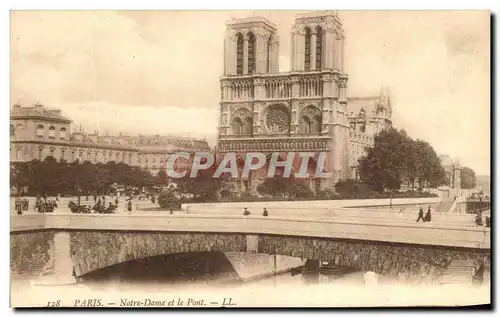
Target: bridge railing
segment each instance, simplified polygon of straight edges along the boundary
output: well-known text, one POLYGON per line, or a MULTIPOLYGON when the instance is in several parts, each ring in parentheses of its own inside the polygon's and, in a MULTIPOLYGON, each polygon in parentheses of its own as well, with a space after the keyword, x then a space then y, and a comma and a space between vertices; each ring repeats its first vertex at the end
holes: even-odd
POLYGON ((184 210, 193 207, 222 207, 220 206, 235 208, 239 208, 243 209, 244 207, 259 208, 300 208, 304 209, 321 208, 325 208, 364 207, 387 206, 391 205, 395 208, 399 208, 400 205, 421 205, 436 204, 441 202, 441 198, 437 197, 433 197, 431 198, 413 198, 377 199, 363 199, 341 200, 321 200, 299 201, 270 201, 248 202, 231 202, 209 203, 197 203, 181 204, 184 210))
MULTIPOLYGON (((45 220, 45 229, 68 230, 95 230, 110 231, 114 230, 139 231, 211 232, 218 233, 265 234, 292 236, 307 236, 331 238, 380 241, 415 244, 443 245, 461 247, 490 249, 489 231, 484 228, 465 228, 461 226, 437 226, 431 223, 410 224, 400 223, 374 223, 351 220, 325 220, 297 218, 293 219, 287 218, 255 216, 209 215, 178 215, 112 214, 108 215, 90 214, 49 214, 38 216, 45 220)), ((12 216, 11 232, 27 230, 28 226, 23 223, 23 216, 12 216)))

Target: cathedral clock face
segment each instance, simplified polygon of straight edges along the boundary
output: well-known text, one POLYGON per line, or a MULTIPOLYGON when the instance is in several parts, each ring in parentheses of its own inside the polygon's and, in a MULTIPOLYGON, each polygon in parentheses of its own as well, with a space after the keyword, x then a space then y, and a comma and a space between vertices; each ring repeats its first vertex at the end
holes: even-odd
POLYGON ((266 123, 269 133, 286 133, 289 128, 290 119, 290 115, 287 107, 282 105, 278 105, 276 106, 271 106, 267 113, 266 118, 266 123))

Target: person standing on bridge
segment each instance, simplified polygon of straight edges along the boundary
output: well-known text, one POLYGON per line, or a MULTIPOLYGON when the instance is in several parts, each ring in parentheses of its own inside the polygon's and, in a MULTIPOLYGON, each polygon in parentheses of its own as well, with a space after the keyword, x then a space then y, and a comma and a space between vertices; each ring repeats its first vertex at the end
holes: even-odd
POLYGON ((264 216, 268 216, 268 212, 266 208, 264 208, 263 215, 264 216))
POLYGON ((419 208, 419 213, 417 221, 418 223, 420 220, 421 218, 423 222, 425 222, 424 213, 424 212, 422 207, 419 208))
POLYGON ((132 202, 130 198, 127 205, 127 209, 130 214, 132 210, 132 202))

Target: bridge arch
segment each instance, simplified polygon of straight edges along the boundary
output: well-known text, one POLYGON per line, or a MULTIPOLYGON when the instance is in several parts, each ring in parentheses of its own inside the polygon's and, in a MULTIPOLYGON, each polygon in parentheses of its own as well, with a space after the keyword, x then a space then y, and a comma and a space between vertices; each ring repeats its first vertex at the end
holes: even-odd
POLYGON ((233 252, 251 252, 283 255, 332 262, 339 266, 374 272, 386 276, 396 276, 401 273, 414 276, 427 276, 434 278, 441 275, 450 259, 461 259, 474 260, 480 263, 485 253, 472 250, 431 246, 399 244, 370 241, 273 235, 267 234, 217 233, 138 232, 124 232, 74 231, 70 233, 70 252, 75 274, 78 277, 97 270, 127 261, 176 253, 212 251, 233 252))

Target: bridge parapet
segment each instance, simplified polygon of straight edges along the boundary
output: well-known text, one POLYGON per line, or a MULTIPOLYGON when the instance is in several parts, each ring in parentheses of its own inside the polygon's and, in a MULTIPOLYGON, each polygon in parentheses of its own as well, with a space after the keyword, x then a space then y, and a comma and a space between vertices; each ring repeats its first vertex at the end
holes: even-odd
MULTIPOLYGON (((467 227, 452 225, 428 223, 383 223, 349 219, 309 218, 299 217, 295 218, 270 216, 268 217, 256 216, 210 215, 182 215, 112 214, 108 215, 92 214, 43 214, 38 216, 45 220, 45 229, 67 230, 134 231, 187 232, 266 234, 362 240, 392 242, 396 243, 417 244, 488 249, 490 248, 490 233, 489 228, 479 227, 467 227)), ((11 216, 11 232, 26 231, 28 227, 23 224, 23 216, 11 216)), ((36 227, 31 230, 41 229, 36 227)))
POLYGON ((248 202, 207 203, 198 203, 182 204, 182 210, 188 210, 192 207, 219 207, 238 208, 242 210, 246 207, 262 210, 262 208, 292 208, 296 209, 337 208, 351 207, 386 206, 392 205, 395 207, 401 205, 431 205, 440 203, 443 199, 435 196, 430 198, 406 198, 384 199, 365 199, 343 200, 322 200, 300 201, 270 201, 248 202))

